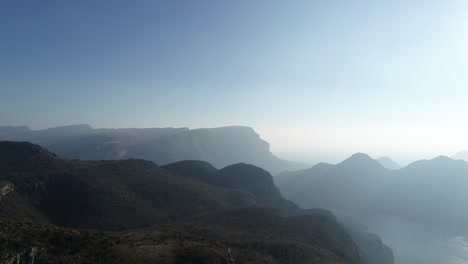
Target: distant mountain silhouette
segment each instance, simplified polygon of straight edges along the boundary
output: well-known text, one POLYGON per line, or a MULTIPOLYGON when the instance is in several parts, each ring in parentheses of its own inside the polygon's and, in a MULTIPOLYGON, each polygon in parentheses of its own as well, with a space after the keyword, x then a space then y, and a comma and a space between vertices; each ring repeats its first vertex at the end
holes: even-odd
POLYGON ((468 202, 468 194, 465 187, 468 186, 468 163, 462 160, 454 160, 444 156, 440 156, 433 159, 417 161, 395 172, 385 191, 375 207, 387 213, 402 215, 414 221, 439 226, 441 230, 445 230, 459 234, 461 233, 468 234, 468 213, 464 208, 468 202))
POLYGON ((10 126, 0 126, 0 140, 5 140, 9 138, 13 138, 18 136, 19 135, 26 134, 31 132, 30 128, 27 126, 16 126, 18 127, 10 126))
POLYGON ((460 159, 465 161, 468 162, 468 150, 464 151, 462 151, 455 154, 456 155, 451 156, 452 159, 458 160, 460 159))
POLYGON ((376 160, 383 166, 388 169, 392 170, 396 170, 401 168, 401 166, 390 158, 385 156, 386 157, 381 157, 376 160))
MULTIPOLYGON (((455 160, 444 156, 440 156, 430 160, 417 161, 403 168, 395 170, 389 170, 384 168, 369 157, 359 155, 327 169, 325 174, 323 171, 305 170, 280 174, 277 182, 278 186, 285 198, 292 200, 304 208, 314 208, 319 207, 354 216, 361 220, 364 224, 372 226, 372 230, 383 237, 387 243, 395 249, 397 260, 403 263, 441 263, 434 259, 429 262, 425 251, 434 250, 433 241, 444 241, 448 238, 459 237, 468 237, 468 212, 466 208, 468 201, 468 163, 462 160, 455 160)), ((367 247, 360 240, 361 234, 354 234, 350 231, 355 242, 360 245, 360 249, 367 248, 374 248, 378 244, 376 240, 367 247)), ((388 255, 385 250, 378 254, 371 254, 374 260, 388 255)), ((454 245, 444 244, 447 248, 447 252, 456 250, 454 245)), ((448 258, 453 253, 445 253, 444 258, 448 258)), ((368 241, 373 239, 367 236, 368 241)), ((383 263, 380 260, 374 263, 383 263)), ((360 255, 365 256, 365 252, 360 255)))
POLYGON ((275 184, 278 186, 281 186, 281 193, 286 197, 290 197, 293 195, 302 191, 306 191, 314 181, 326 174, 328 171, 334 167, 334 165, 325 163, 320 163, 308 169, 301 170, 290 172, 291 171, 286 171, 279 174, 274 177, 275 184))
POLYGON ((280 174, 275 180, 285 198, 290 199, 305 208, 312 208, 319 207, 347 212, 356 215, 381 214, 396 215, 415 222, 438 226, 451 234, 468 234, 468 212, 464 209, 468 201, 468 193, 465 188, 468 184, 468 163, 462 160, 454 160, 443 155, 430 160, 417 161, 403 168, 395 170, 388 170, 367 155, 357 154, 339 164, 325 170, 310 169, 280 174))
POLYGON ((389 170, 385 168, 377 161, 365 154, 361 153, 357 153, 337 165, 333 165, 321 163, 307 170, 280 174, 276 181, 281 191, 285 198, 290 199, 304 208, 323 208, 337 210, 352 210, 363 211, 369 206, 374 196, 381 192, 388 177, 389 170))
POLYGON ((124 129, 94 129, 87 125, 74 125, 33 131, 26 127, 0 127, 0 140, 21 141, 28 141, 38 144, 67 159, 106 160, 134 158, 150 160, 162 165, 184 160, 201 160, 206 161, 218 168, 222 168, 229 165, 242 162, 252 164, 264 168, 273 174, 286 170, 293 170, 307 167, 307 165, 279 159, 271 153, 269 144, 260 138, 252 128, 236 126, 207 129, 170 128, 124 129))

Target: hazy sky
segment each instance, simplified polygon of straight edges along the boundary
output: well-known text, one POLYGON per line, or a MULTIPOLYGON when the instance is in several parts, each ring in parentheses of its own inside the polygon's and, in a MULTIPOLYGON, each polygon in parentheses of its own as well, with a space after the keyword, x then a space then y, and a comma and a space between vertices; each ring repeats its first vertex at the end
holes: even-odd
POLYGON ((88 123, 95 127, 213 127, 229 125, 253 126, 262 137, 271 143, 274 152, 287 157, 306 155, 328 161, 359 151, 375 156, 390 155, 403 162, 409 158, 428 158, 440 154, 450 155, 459 150, 468 149, 468 0, 410 0, 392 1, 366 0, 279 1, 268 0, 126 1, 2 0, 0 6, 0 125, 27 125, 35 129, 68 124, 88 123))

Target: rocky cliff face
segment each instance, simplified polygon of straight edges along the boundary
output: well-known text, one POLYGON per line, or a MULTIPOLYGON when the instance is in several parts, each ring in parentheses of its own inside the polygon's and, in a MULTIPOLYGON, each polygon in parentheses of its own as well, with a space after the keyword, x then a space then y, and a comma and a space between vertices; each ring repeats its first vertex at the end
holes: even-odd
POLYGON ((108 129, 94 129, 87 125, 77 125, 33 131, 23 127, 0 127, 0 140, 21 141, 27 141, 41 145, 59 156, 69 159, 100 160, 113 160, 133 158, 151 160, 159 165, 163 165, 183 160, 199 160, 206 161, 218 168, 241 162, 252 164, 263 168, 273 174, 286 170, 293 170, 307 167, 307 165, 288 161, 280 159, 271 153, 269 143, 261 139, 259 135, 251 127, 236 126, 213 128, 194 129, 182 128, 108 129))

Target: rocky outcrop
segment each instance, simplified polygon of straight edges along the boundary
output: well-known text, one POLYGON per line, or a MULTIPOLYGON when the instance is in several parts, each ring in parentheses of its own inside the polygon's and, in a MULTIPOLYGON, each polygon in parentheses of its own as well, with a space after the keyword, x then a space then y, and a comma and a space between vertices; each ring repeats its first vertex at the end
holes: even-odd
POLYGON ((4 256, 0 256, 0 262, 6 264, 33 264, 38 262, 35 262, 35 261, 39 253, 39 249, 36 247, 32 247, 17 253, 11 253, 4 256))
POLYGON ((15 190, 14 187, 14 185, 12 183, 3 181, 4 182, 0 182, 0 201, 7 195, 15 190))

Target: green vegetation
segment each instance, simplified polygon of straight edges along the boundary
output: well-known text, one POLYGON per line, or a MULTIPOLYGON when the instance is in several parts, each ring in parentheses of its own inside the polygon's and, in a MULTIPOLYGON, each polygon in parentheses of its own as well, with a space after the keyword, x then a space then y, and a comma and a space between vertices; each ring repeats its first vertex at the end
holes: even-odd
POLYGON ((90 228, 102 230, 120 230, 168 223, 208 212, 252 204, 253 196, 245 191, 229 190, 184 177, 174 175, 160 168, 152 162, 140 160, 106 161, 67 161, 56 157, 44 149, 32 144, 26 143, 2 142, 0 146, 0 157, 3 157, 0 169, 0 180, 11 182, 15 187, 14 198, 15 202, 7 203, 0 203, 0 216, 22 220, 20 215, 31 215, 26 220, 37 218, 44 222, 50 222, 61 226, 79 228, 90 228), (11 212, 22 213, 17 217, 13 217, 11 212), (13 204, 22 210, 11 210, 13 204))
POLYGON ((265 208, 252 207, 250 208, 213 213, 182 222, 153 228, 110 233, 90 230, 78 230, 0 220, 0 262, 5 262, 19 259, 20 263, 30 263, 26 260, 33 255, 37 263, 149 263, 232 263, 319 263, 341 264, 350 263, 362 263, 354 245, 344 230, 337 224, 325 217, 316 215, 286 218, 282 217, 279 212, 265 208))
POLYGON ((164 168, 170 169, 178 168, 181 176, 159 167, 152 162, 140 160, 106 161, 66 161, 35 145, 28 143, 0 142, 0 180, 3 192, 0 202, 0 263, 37 263, 262 263, 299 263, 362 264, 358 249, 349 235, 336 221, 333 217, 322 211, 302 211, 294 204, 282 198, 269 173, 254 166, 239 163, 218 171, 208 164, 196 162, 181 163, 164 168), (279 209, 266 208, 261 206, 275 207, 279 209))
POLYGON ((209 164, 203 161, 183 161, 163 166, 163 168, 175 174, 190 178, 196 179, 207 183, 225 188, 232 189, 245 190, 255 195, 255 203, 258 205, 271 207, 281 209, 286 215, 292 215, 302 213, 302 211, 298 206, 282 197, 278 189, 274 184, 271 174, 262 169, 252 165, 241 163, 228 166, 220 170, 218 170, 209 164))

